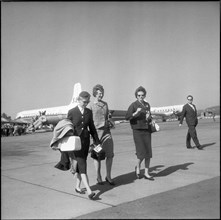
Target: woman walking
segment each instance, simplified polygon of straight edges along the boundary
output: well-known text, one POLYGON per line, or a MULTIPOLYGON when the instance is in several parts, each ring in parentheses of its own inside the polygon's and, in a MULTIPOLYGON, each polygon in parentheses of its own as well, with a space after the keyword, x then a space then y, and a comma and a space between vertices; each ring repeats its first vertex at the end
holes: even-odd
POLYGON ((79 94, 78 101, 78 106, 75 107, 69 110, 67 118, 70 119, 73 124, 74 128, 75 135, 79 136, 81 140, 82 148, 82 149, 78 151, 74 151, 74 155, 76 160, 77 160, 77 179, 75 191, 78 193, 82 193, 82 190, 80 188, 81 181, 82 179, 84 185, 86 188, 88 195, 89 199, 93 199, 95 195, 95 193, 91 191, 87 174, 87 158, 89 150, 90 142, 90 135, 92 135, 94 142, 97 146, 100 142, 94 125, 92 112, 90 109, 86 108, 87 105, 90 101, 90 95, 87 91, 83 91, 79 94))
MULTIPOLYGON (((108 120, 109 111, 108 106, 108 104, 104 101, 102 99, 104 95, 104 91, 103 86, 98 84, 93 87, 93 95, 95 98, 94 102, 90 102, 87 107, 92 110, 94 123, 99 137, 100 139, 102 148, 105 153, 106 159, 106 175, 105 180, 111 185, 115 185, 115 184, 111 177, 111 171, 114 154, 113 149, 113 140, 111 135, 110 128, 108 120)), ((97 175, 97 180, 98 184, 103 184, 101 173, 101 161, 97 159, 94 159, 94 163, 97 175)))
POLYGON ((144 178, 150 180, 154 180, 154 178, 149 174, 149 170, 150 160, 152 156, 151 135, 149 122, 150 123, 152 119, 151 120, 150 104, 144 100, 146 96, 146 91, 144 87, 141 86, 137 88, 135 92, 135 96, 137 100, 130 105, 127 111, 126 116, 126 120, 129 120, 130 122, 131 127, 133 131, 133 135, 136 151, 137 160, 137 164, 135 167, 135 173, 137 178, 139 179, 141 178, 140 171, 141 164, 144 159, 145 163, 145 167, 144 178))

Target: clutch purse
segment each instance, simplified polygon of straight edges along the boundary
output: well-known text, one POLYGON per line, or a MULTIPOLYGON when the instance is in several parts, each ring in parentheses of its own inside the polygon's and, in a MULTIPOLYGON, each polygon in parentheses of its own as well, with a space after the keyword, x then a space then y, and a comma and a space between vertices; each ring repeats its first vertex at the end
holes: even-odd
POLYGON ((63 138, 59 141, 58 145, 58 149, 60 149, 62 151, 77 151, 81 150, 81 141, 79 136, 68 136, 63 138))
POLYGON ((150 131, 151 133, 158 132, 160 130, 160 126, 155 122, 153 121, 149 124, 150 126, 150 131))
POLYGON ((105 153, 104 151, 100 145, 98 145, 94 147, 93 143, 91 146, 93 147, 92 151, 91 152, 91 158, 98 160, 104 160, 106 156, 105 157, 105 153))

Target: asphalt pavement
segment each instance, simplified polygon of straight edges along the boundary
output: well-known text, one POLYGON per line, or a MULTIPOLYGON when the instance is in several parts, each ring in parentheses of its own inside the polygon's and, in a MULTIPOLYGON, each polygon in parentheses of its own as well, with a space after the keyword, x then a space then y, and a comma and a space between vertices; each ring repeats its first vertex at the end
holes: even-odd
MULTIPOLYGON (((96 193, 95 200, 89 200, 86 194, 77 194, 74 190, 76 180, 69 171, 61 171, 53 167, 60 160, 60 153, 50 149, 49 144, 52 138, 52 132, 30 134, 22 136, 1 137, 1 219, 105 219, 109 218, 126 219, 215 219, 220 219, 220 119, 218 118, 214 123, 212 119, 200 119, 197 127, 197 131, 200 142, 203 146, 203 150, 185 148, 185 140, 187 129, 184 121, 183 127, 178 127, 178 121, 159 123, 161 130, 152 135, 153 158, 151 160, 150 171, 156 180, 152 181, 144 179, 136 179, 134 169, 136 162, 135 149, 131 129, 128 123, 118 124, 112 131, 115 155, 112 170, 112 176, 116 184, 112 186, 105 182, 103 186, 96 184, 96 177, 92 159, 88 156, 88 174, 92 190, 96 193)), ((105 179, 105 162, 102 160, 102 178, 105 179)), ((142 164, 142 174, 145 166, 142 164)))

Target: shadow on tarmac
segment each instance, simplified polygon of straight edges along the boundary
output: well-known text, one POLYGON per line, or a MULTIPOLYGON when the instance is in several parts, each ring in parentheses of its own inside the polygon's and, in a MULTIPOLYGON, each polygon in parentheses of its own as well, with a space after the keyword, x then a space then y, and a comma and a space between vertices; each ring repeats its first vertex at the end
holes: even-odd
POLYGON ((99 191, 94 198, 94 200, 100 200, 99 196, 108 191, 114 188, 115 187, 132 183, 136 180, 135 172, 131 172, 129 173, 128 173, 118 176, 114 178, 113 177, 113 182, 114 180, 115 184, 114 186, 110 185, 106 182, 105 181, 103 185, 101 185, 98 184, 91 186, 91 189, 92 191, 99 190, 99 191))
MULTIPOLYGON (((99 191, 94 198, 94 200, 102 200, 99 197, 99 196, 108 191, 114 188, 114 187, 118 187, 118 186, 130 184, 134 182, 137 178, 134 170, 134 172, 127 173, 113 178, 114 183, 115 181, 115 186, 112 186, 110 185, 106 182, 105 181, 103 185, 100 185, 98 184, 91 186, 91 190, 94 191, 99 190, 99 191)), ((150 172, 154 171, 158 171, 159 168, 164 167, 163 165, 158 165, 150 168, 150 172)), ((144 169, 139 171, 141 171, 141 174, 144 173, 144 169)))
MULTIPOLYGON (((99 196, 108 191, 114 188, 119 186, 133 183, 137 178, 136 177, 135 172, 130 172, 116 177, 113 179, 116 185, 112 186, 107 183, 108 182, 102 182, 105 184, 101 185, 98 184, 91 186, 91 190, 94 191, 99 190, 99 191, 94 198, 94 200, 101 200, 99 197, 99 196)), ((163 165, 158 165, 150 168, 150 172, 154 177, 158 177, 165 176, 169 175, 179 170, 188 170, 188 166, 194 164, 193 162, 188 162, 190 163, 178 164, 180 165, 171 166, 161 171, 160 172, 159 169, 165 166, 163 165), (155 171, 159 171, 158 173, 151 173, 155 171)), ((144 173, 144 169, 142 169, 140 174, 144 173)))
POLYGON ((165 169, 157 173, 158 174, 153 174, 154 177, 158 177, 165 176, 169 175, 179 170, 188 170, 188 166, 194 164, 193 162, 188 162, 190 163, 186 163, 173 166, 168 167, 165 169))
POLYGON ((203 144, 202 147, 203 148, 216 144, 216 142, 211 142, 213 143, 203 144))
MULTIPOLYGON (((94 200, 101 200, 99 197, 99 196, 115 187, 132 183, 136 180, 135 172, 130 172, 116 177, 113 179, 116 184, 115 186, 112 186, 105 182, 104 181, 104 185, 98 185, 98 184, 91 186, 92 191, 99 190, 99 191, 94 198, 94 200)), ((150 172, 153 177, 158 177, 167 176, 179 170, 188 170, 188 166, 189 166, 195 163, 192 162, 188 162, 190 163, 186 163, 168 167, 161 171, 159 171, 160 169, 161 168, 165 166, 163 165, 158 165, 150 168, 150 172), (153 173, 157 171, 158 171, 160 172, 156 173, 153 173)), ((204 148, 215 144, 217 142, 211 142, 213 143, 203 144, 202 147, 204 148)), ((142 169, 140 174, 144 173, 144 169, 142 169)))

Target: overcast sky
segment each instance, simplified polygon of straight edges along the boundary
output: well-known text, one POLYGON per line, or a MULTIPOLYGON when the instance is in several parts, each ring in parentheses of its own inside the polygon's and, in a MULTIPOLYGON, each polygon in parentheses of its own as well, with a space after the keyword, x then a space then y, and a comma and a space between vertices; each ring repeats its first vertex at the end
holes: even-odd
POLYGON ((103 85, 105 90, 104 100, 108 102, 110 109, 126 109, 135 100, 134 93, 137 87, 141 85, 147 89, 147 100, 152 107, 182 104, 186 103, 186 95, 192 94, 197 108, 201 109, 219 104, 220 78, 220 1, 196 2, 178 2, 2 2, 1 9, 1 111, 14 118, 18 112, 25 110, 48 107, 52 107, 69 104, 71 100, 74 83, 81 82, 82 89, 92 93, 93 86, 99 83, 103 85))

